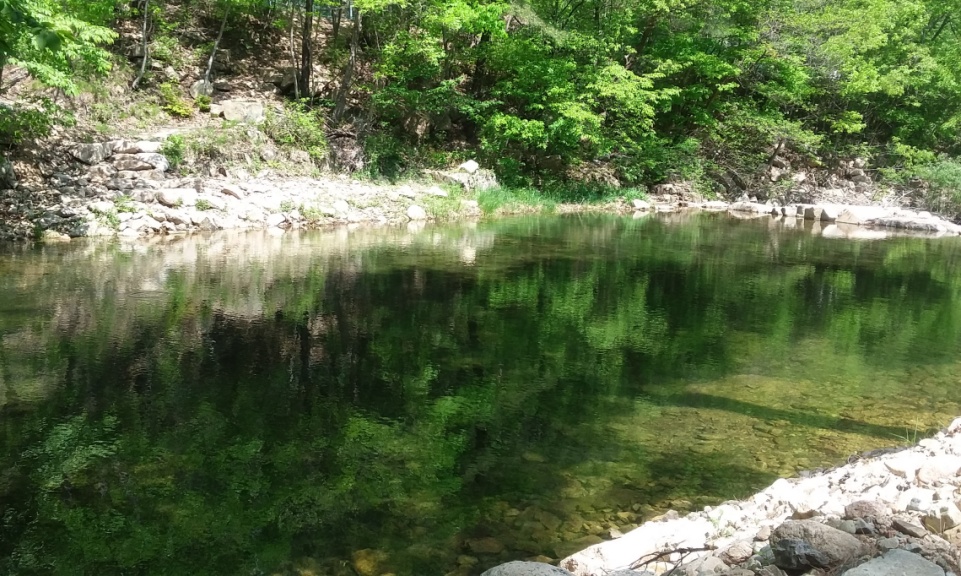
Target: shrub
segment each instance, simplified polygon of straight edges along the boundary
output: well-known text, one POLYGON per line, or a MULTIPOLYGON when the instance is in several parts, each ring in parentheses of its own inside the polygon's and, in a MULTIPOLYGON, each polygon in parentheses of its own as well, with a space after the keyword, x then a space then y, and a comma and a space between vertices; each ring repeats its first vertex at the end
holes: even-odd
POLYGON ((924 182, 926 191, 921 201, 926 208, 940 213, 952 219, 957 219, 961 214, 961 160, 955 158, 943 157, 932 163, 916 167, 913 171, 915 176, 924 182))
POLYGON ((42 99, 37 108, 27 108, 20 106, 9 107, 5 105, 0 105, 0 147, 13 148, 18 146, 27 141, 42 138, 49 135, 54 124, 59 121, 63 121, 61 109, 48 99, 42 99))
POLYGON ((272 111, 267 114, 264 129, 266 135, 282 148, 305 150, 315 162, 322 163, 326 160, 329 147, 324 130, 324 120, 322 115, 318 110, 310 109, 304 103, 297 102, 286 105, 284 111, 279 113, 272 111))
POLYGON ((200 95, 195 99, 198 109, 202 112, 209 113, 210 111, 212 101, 210 96, 206 95, 200 95))
POLYGON ((192 106, 182 95, 179 87, 172 83, 168 82, 160 85, 159 89, 162 105, 162 109, 171 115, 176 117, 185 118, 192 116, 193 112, 192 106))
POLYGON ((171 135, 163 143, 161 147, 161 152, 167 159, 170 165, 171 170, 175 170, 184 162, 186 151, 186 144, 183 136, 177 135, 171 135))

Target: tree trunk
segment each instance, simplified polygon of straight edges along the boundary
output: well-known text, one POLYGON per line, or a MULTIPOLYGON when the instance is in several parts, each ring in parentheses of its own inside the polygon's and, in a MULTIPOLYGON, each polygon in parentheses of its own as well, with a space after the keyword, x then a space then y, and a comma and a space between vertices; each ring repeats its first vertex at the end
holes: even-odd
POLYGON ((346 111, 347 99, 352 86, 352 81, 353 71, 356 64, 357 54, 359 47, 359 40, 361 16, 361 10, 356 10, 354 14, 353 29, 351 35, 349 60, 343 74, 341 82, 336 99, 335 108, 333 114, 333 118, 335 122, 339 122, 346 111))
POLYGON ((133 82, 131 88, 136 90, 145 73, 149 57, 148 38, 149 6, 149 0, 145 0, 143 10, 142 37, 142 48, 143 56, 140 70, 133 82))
POLYGON ((225 12, 219 31, 209 58, 207 67, 204 78, 204 87, 205 91, 210 88, 210 78, 215 57, 226 26, 230 11, 229 6, 225 12))
MULTIPOLYGON (((291 63, 291 71, 296 70, 297 66, 297 61, 294 46, 295 9, 293 0, 290 1, 290 15, 289 40, 291 63)), ((299 73, 293 73, 295 101, 300 99, 299 78, 299 73)))
POLYGON ((335 9, 332 10, 332 21, 331 44, 335 46, 338 40, 343 10, 342 5, 338 5, 335 9))
POLYGON ((300 84, 305 95, 309 96, 311 92, 312 52, 312 31, 314 4, 314 0, 306 0, 305 7, 305 11, 301 38, 302 42, 301 59, 300 84))

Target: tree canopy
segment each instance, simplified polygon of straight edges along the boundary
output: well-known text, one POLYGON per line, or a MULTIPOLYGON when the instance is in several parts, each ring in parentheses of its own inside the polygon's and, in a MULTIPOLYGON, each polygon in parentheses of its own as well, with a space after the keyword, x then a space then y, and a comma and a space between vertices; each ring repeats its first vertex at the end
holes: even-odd
MULTIPOLYGON (((246 48, 273 59, 278 68, 295 70, 292 96, 326 108, 332 123, 362 125, 370 171, 387 177, 424 158, 424 149, 446 153, 469 145, 511 185, 591 178, 643 185, 677 176, 706 182, 722 173, 750 177, 775 148, 819 158, 856 155, 872 157, 878 167, 898 169, 954 157, 959 151, 961 88, 958 0, 593 0, 371 0, 279 3, 265 0, 183 0, 179 11, 205 23, 215 50, 225 29, 243 35, 246 48), (326 67, 330 81, 318 82, 310 71, 326 67), (261 28, 279 31, 273 37, 246 33, 261 28)), ((43 82, 73 92, 77 76, 106 71, 110 61, 104 49, 122 27, 152 13, 162 21, 167 0, 120 5, 111 0, 0 0, 0 60, 22 65, 43 82)), ((173 23, 148 26, 144 18, 143 36, 171 34, 173 23)))

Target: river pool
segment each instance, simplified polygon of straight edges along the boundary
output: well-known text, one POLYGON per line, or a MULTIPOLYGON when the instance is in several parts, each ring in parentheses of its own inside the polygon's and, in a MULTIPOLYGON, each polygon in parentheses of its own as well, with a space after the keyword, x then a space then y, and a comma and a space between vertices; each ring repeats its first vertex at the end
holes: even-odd
POLYGON ((841 463, 857 451, 913 442, 961 414, 961 240, 906 238, 860 241, 825 238, 765 218, 741 221, 718 214, 682 214, 642 218, 595 216, 516 218, 465 225, 304 232, 219 234, 126 243, 119 241, 0 247, 0 573, 15 575, 474 575, 501 561, 526 558, 556 559, 624 531, 668 509, 684 511, 747 495, 780 477, 841 463))

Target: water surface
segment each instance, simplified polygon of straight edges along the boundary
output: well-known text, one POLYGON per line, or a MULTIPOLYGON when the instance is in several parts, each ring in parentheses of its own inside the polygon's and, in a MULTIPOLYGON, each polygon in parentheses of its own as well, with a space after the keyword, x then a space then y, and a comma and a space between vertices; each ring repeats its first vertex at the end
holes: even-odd
POLYGON ((0 573, 21 575, 476 574, 499 561, 538 556, 556 559, 670 508, 685 510, 747 495, 783 475, 842 462, 855 451, 913 441, 961 413, 961 245, 956 239, 898 239, 858 242, 819 237, 763 219, 748 222, 704 214, 642 219, 595 217, 511 219, 466 226, 271 234, 257 232, 141 242, 3 248, 0 252, 0 573))

